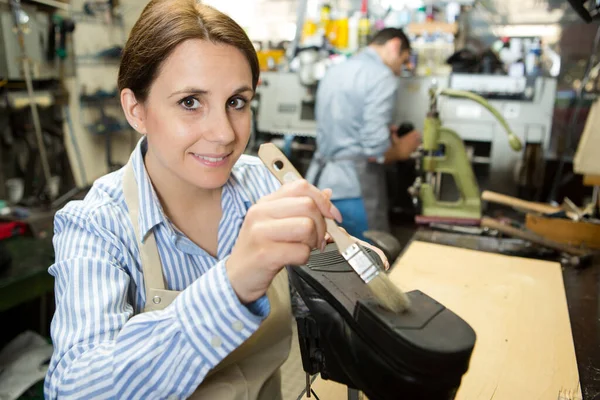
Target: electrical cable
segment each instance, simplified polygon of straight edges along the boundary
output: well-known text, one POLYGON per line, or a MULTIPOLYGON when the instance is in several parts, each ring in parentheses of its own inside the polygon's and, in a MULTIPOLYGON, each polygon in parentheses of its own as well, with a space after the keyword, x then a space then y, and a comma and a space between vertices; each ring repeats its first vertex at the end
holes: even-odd
POLYGON ((583 92, 589 80, 591 70, 596 63, 597 54, 600 41, 600 23, 597 28, 590 56, 587 63, 586 68, 580 87, 576 89, 575 97, 573 102, 574 110, 571 116, 568 129, 563 153, 561 154, 558 167, 548 197, 547 201, 552 202, 556 200, 557 192, 562 183, 562 179, 563 171, 567 154, 571 146, 572 140, 576 130, 576 125, 578 121, 578 117, 583 101, 583 92))

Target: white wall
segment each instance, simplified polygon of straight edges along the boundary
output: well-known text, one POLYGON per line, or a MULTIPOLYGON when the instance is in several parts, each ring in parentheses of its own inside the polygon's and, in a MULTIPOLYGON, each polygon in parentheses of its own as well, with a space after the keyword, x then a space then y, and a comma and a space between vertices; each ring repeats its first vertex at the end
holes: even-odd
POLYGON ((264 41, 271 40, 276 41, 293 39, 295 33, 296 21, 297 0, 205 0, 204 3, 210 5, 227 14, 245 29, 249 37, 253 40, 264 41))
MULTIPOLYGON (((98 108, 81 105, 79 98, 83 90, 90 94, 100 90, 111 91, 116 88, 118 64, 104 64, 81 59, 76 65, 75 77, 65 79, 65 85, 70 94, 68 112, 70 120, 65 123, 64 129, 66 133, 65 142, 76 184, 81 187, 92 184, 94 180, 107 173, 105 142, 105 137, 92 135, 87 126, 99 118, 98 108)), ((206 0, 207 3, 228 14, 244 27, 253 40, 280 40, 293 38, 295 28, 296 0, 230 0, 226 1, 206 0)), ((74 52, 77 58, 95 53, 114 45, 124 46, 128 34, 147 2, 143 0, 120 0, 123 17, 123 26, 103 24, 101 20, 93 22, 86 19, 77 21, 76 31, 73 37, 74 52)), ((113 161, 124 165, 132 149, 132 145, 140 136, 132 130, 112 136, 113 161)), ((106 103, 105 108, 106 113, 124 119, 118 103, 106 103)), ((85 0, 71 0, 73 11, 82 11, 85 0)))
MULTIPOLYGON (((65 78, 65 86, 69 93, 68 113, 71 120, 64 123, 65 143, 77 186, 82 187, 92 184, 94 180, 107 173, 105 142, 105 137, 93 135, 87 126, 97 120, 100 114, 97 106, 85 106, 79 102, 80 95, 84 90, 90 95, 98 90, 113 91, 116 87, 118 68, 118 63, 104 63, 82 60, 84 56, 96 53, 111 46, 118 45, 124 46, 128 33, 147 2, 135 0, 121 0, 125 16, 123 26, 106 24, 100 19, 95 21, 89 19, 81 20, 76 16, 76 29, 73 38, 73 45, 76 61, 75 77, 65 78)), ((132 150, 132 145, 140 137, 134 130, 112 135, 113 162, 124 164, 132 150)), ((125 120, 118 102, 105 103, 105 113, 125 120)), ((81 11, 85 0, 71 0, 74 12, 81 11)))
MULTIPOLYGON (((65 123, 66 146, 76 182, 79 187, 91 184, 96 179, 108 172, 106 163, 105 138, 101 136, 95 136, 85 127, 99 118, 98 107, 83 107, 79 100, 80 94, 84 89, 89 95, 99 90, 111 91, 116 88, 118 63, 105 64, 82 61, 77 63, 75 77, 65 79, 65 85, 70 94, 69 105, 70 123, 65 123)), ((252 40, 267 41, 291 40, 294 36, 297 10, 297 0, 204 0, 209 4, 229 15, 244 28, 252 40)), ((100 20, 94 22, 78 21, 73 39, 75 55, 79 57, 96 53, 113 45, 124 45, 129 32, 147 3, 145 0, 119 0, 123 15, 123 26, 102 24, 100 20)), ((140 136, 132 130, 119 135, 113 135, 113 161, 124 164, 132 150, 132 138, 136 141, 140 136)), ((124 119, 118 102, 105 107, 107 113, 124 119)), ((82 11, 85 0, 71 0, 73 11, 82 11)), ((315 8, 318 0, 309 0, 309 8, 315 8)))

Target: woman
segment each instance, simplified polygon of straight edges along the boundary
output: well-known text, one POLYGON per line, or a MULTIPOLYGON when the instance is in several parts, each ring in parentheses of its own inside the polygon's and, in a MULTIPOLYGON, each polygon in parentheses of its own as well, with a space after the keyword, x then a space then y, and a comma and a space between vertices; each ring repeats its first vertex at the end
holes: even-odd
POLYGON ((292 320, 288 282, 284 265, 306 263, 311 249, 325 246, 325 217, 342 220, 338 210, 329 202, 330 191, 322 192, 302 180, 281 187, 257 158, 242 155, 250 136, 250 103, 257 85, 259 70, 256 54, 244 31, 229 17, 194 0, 156 0, 149 3, 134 26, 123 53, 118 79, 122 108, 129 123, 143 136, 125 168, 98 179, 84 200, 72 202, 56 214, 54 243, 57 257, 49 272, 56 278, 56 313, 52 322, 52 337, 55 347, 45 384, 46 398, 77 398, 156 399, 175 398, 230 399, 277 399, 281 397, 279 368, 289 355, 292 320))
POLYGON ((288 281, 284 265, 306 263, 311 249, 324 246, 325 217, 341 220, 339 212, 329 201, 330 191, 322 192, 302 180, 281 187, 257 159, 242 154, 249 139, 251 119, 249 105, 257 85, 259 69, 255 51, 242 29, 226 15, 192 0, 156 0, 149 3, 135 25, 124 50, 118 78, 122 107, 129 123, 143 136, 125 168, 98 179, 84 200, 72 202, 55 215, 55 262, 48 271, 56 278, 56 310, 51 329, 55 349, 45 383, 46 398, 128 398, 278 399, 281 395, 279 368, 289 354, 292 321, 288 281))

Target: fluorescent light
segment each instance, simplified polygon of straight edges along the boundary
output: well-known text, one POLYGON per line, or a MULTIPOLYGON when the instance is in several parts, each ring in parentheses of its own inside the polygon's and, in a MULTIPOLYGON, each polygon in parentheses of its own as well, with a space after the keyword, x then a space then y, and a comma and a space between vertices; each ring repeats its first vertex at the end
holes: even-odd
POLYGON ((516 25, 502 25, 492 26, 491 28, 495 35, 499 37, 558 37, 561 31, 560 26, 556 24, 545 24, 541 25, 533 24, 518 24, 516 25))

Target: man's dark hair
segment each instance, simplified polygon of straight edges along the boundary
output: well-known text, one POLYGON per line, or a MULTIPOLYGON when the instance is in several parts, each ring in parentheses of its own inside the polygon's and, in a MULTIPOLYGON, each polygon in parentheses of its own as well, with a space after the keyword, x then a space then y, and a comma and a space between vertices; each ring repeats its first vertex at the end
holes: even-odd
POLYGON ((375 34, 371 39, 369 43, 370 44, 382 45, 386 43, 390 40, 396 38, 400 39, 401 43, 401 47, 402 51, 411 49, 410 43, 408 38, 401 28, 384 28, 375 34))

